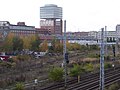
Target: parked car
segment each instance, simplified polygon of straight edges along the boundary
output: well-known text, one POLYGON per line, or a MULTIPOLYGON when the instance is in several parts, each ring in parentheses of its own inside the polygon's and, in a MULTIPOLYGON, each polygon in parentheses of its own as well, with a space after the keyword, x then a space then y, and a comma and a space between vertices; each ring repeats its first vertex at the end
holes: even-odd
POLYGON ((47 53, 45 52, 34 52, 35 58, 39 58, 45 55, 47 53))
POLYGON ((7 60, 11 57, 9 56, 0 56, 0 60, 3 61, 9 61, 7 60))
POLYGON ((9 61, 9 58, 11 58, 11 56, 5 54, 5 52, 1 52, 0 55, 0 60, 3 61, 9 61))

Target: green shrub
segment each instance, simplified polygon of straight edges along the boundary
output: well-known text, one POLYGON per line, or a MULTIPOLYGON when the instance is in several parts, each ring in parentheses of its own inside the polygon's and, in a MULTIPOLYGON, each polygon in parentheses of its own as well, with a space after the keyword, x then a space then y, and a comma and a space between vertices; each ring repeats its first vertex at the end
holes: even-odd
POLYGON ((106 62, 105 64, 104 62, 104 67, 105 69, 113 67, 112 66, 112 64, 106 62))
POLYGON ((84 72, 85 71, 84 68, 77 64, 76 66, 76 63, 70 71, 70 76, 77 76, 84 72))
POLYGON ((89 53, 88 56, 90 58, 99 58, 101 56, 98 54, 89 53))
POLYGON ((109 86, 108 90, 118 90, 119 89, 119 85, 117 83, 115 84, 111 84, 113 85, 109 86))
POLYGON ((88 47, 84 45, 81 45, 80 47, 80 51, 84 51, 88 49, 88 47))
MULTIPOLYGON (((112 64, 107 62, 105 62, 104 65, 104 69, 112 68, 112 64)), ((97 64, 97 68, 99 69, 100 68, 100 64, 97 64)))
POLYGON ((90 50, 99 50, 99 46, 97 45, 89 45, 90 50))
POLYGON ((63 78, 64 73, 63 68, 55 67, 56 68, 52 68, 49 73, 49 79, 55 81, 61 81, 63 78))
POLYGON ((15 90, 25 90, 24 87, 23 83, 17 83, 14 89, 15 90))
POLYGON ((105 56, 105 60, 110 60, 110 56, 108 55, 109 56, 105 56))
POLYGON ((89 63, 85 65, 84 64, 84 68, 86 72, 92 72, 94 69, 94 67, 92 63, 89 63))
POLYGON ((8 61, 12 63, 14 62, 13 58, 9 58, 8 61))
POLYGON ((0 66, 8 68, 11 68, 12 67, 12 63, 8 62, 2 62, 1 61, 0 66))

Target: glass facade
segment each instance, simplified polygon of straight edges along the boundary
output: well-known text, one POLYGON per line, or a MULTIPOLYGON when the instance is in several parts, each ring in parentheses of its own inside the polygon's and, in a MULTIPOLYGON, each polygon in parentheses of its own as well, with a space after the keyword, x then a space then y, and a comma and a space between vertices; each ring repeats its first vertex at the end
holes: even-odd
POLYGON ((54 19, 52 18, 57 19, 62 19, 62 8, 60 7, 56 7, 58 6, 53 4, 49 4, 47 5, 46 5, 42 7, 40 7, 40 18, 43 19, 54 19))

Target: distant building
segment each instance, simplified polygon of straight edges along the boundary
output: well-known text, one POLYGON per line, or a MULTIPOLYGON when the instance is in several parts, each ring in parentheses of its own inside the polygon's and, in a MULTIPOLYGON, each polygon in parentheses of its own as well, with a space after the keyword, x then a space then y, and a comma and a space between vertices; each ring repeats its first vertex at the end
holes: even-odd
POLYGON ((66 32, 67 36, 72 36, 83 37, 87 37, 89 32, 67 32, 67 34, 66 32))
POLYGON ((5 38, 7 35, 7 34, 11 32, 12 33, 17 36, 20 36, 23 35, 21 36, 25 35, 23 36, 32 35, 36 33, 36 30, 34 26, 29 26, 25 25, 25 22, 18 22, 17 25, 11 24, 7 21, 0 21, 0 36, 1 38, 5 38))
POLYGON ((42 7, 40 7, 40 20, 41 18, 40 23, 40 27, 46 29, 52 33, 50 34, 57 35, 62 35, 62 8, 57 6, 57 5, 52 4, 48 4, 42 7))
POLYGON ((17 23, 17 25, 11 24, 10 24, 9 28, 10 26, 10 32, 11 32, 18 36, 25 35, 25 36, 30 35, 34 35, 36 33, 35 30, 35 26, 29 26, 25 25, 25 21, 23 24, 23 22, 19 23, 21 22, 17 23))
POLYGON ((98 32, 96 31, 90 31, 89 33, 88 31, 88 36, 90 37, 94 37, 92 38, 97 39, 98 32))
POLYGON ((88 32, 67 32, 66 35, 68 39, 84 39, 88 37, 88 32))
MULTIPOLYGON (((116 32, 117 31, 107 31, 105 32, 104 33, 104 38, 108 39, 106 40, 111 42, 113 41, 116 41, 116 35, 117 37, 116 32), (105 34, 106 32, 106 36, 105 34)), ((100 43, 101 37, 101 31, 99 31, 97 37, 97 38, 100 43)))
POLYGON ((52 40, 54 36, 51 35, 51 31, 48 30, 44 28, 35 28, 35 26, 29 26, 25 25, 25 22, 18 22, 17 25, 13 24, 9 24, 11 23, 7 21, 0 21, 0 41, 3 41, 8 34, 11 33, 12 33, 16 36, 25 36, 36 35, 37 34, 39 36, 40 40, 46 40, 51 41, 52 40))
POLYGON ((42 35, 51 35, 51 31, 48 30, 44 28, 36 28, 36 32, 39 36, 42 35))
POLYGON ((88 37, 88 32, 74 32, 74 35, 80 37, 88 37))
POLYGON ((57 6, 58 5, 50 4, 46 4, 45 6, 41 7, 40 8, 40 18, 43 19, 62 19, 62 8, 57 6))
POLYGON ((120 43, 120 25, 119 23, 116 27, 116 38, 120 43))

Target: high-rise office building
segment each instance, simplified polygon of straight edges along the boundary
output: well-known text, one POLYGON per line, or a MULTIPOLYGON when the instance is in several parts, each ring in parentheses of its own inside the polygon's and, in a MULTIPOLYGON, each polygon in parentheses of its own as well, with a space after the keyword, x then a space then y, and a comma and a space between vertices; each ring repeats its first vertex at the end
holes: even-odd
POLYGON ((62 35, 62 8, 57 6, 57 5, 52 4, 48 4, 42 7, 40 7, 40 20, 41 18, 40 23, 40 27, 46 29, 52 33, 50 34, 57 35, 62 35))

